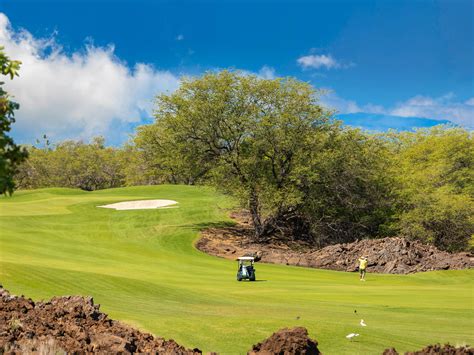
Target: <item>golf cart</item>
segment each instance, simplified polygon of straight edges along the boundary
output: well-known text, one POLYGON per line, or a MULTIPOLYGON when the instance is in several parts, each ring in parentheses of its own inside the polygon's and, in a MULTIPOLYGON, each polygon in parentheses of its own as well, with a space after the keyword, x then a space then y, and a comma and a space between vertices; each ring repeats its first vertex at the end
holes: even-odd
POLYGON ((255 270, 253 265, 255 260, 255 258, 254 257, 244 256, 245 257, 241 257, 237 258, 238 264, 237 281, 242 281, 243 279, 247 279, 250 281, 255 281, 255 270))

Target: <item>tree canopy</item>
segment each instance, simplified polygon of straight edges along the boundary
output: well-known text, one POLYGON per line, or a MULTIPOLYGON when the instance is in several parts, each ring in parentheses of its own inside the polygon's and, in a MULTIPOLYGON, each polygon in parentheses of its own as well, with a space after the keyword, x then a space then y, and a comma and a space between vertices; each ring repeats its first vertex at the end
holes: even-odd
POLYGON ((474 138, 472 134, 464 129, 455 127, 436 127, 432 129, 423 129, 416 132, 406 132, 389 135, 392 146, 393 156, 393 164, 392 173, 395 178, 395 186, 397 193, 397 209, 396 228, 400 234, 434 244, 442 249, 455 250, 467 249, 469 242, 474 235, 474 138))
POLYGON ((105 140, 101 137, 95 137, 90 144, 73 141, 66 141, 53 145, 49 143, 41 147, 30 147, 30 157, 19 169, 15 177, 20 188, 59 187, 79 188, 87 191, 123 186, 126 160, 122 150, 104 146, 105 140))

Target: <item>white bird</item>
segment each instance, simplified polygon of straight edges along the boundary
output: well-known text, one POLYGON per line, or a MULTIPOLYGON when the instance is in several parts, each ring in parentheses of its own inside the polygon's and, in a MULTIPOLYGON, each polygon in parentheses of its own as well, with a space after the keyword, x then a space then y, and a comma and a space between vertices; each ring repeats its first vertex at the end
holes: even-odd
POLYGON ((361 319, 360 324, 361 326, 366 327, 367 326, 363 319, 361 319))
POLYGON ((351 333, 347 335, 346 334, 346 338, 352 341, 353 338, 359 336, 359 334, 355 333, 351 333))

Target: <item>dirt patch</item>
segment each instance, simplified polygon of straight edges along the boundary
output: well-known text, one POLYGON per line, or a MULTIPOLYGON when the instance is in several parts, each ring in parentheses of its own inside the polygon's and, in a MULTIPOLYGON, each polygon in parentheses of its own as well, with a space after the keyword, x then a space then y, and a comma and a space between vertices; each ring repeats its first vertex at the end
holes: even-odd
POLYGON ((425 271, 470 268, 474 266, 474 256, 470 253, 457 253, 453 254, 439 250, 435 247, 398 237, 378 239, 362 240, 351 243, 339 244, 328 246, 318 250, 312 249, 308 245, 296 244, 284 244, 280 242, 276 242, 269 244, 259 244, 252 242, 252 227, 244 214, 233 214, 230 216, 236 220, 237 225, 225 228, 212 228, 202 232, 201 239, 195 244, 198 249, 209 254, 230 259, 235 259, 239 256, 246 255, 258 255, 264 262, 353 272, 357 270, 357 259, 363 255, 368 256, 368 271, 381 273, 406 274, 425 271))
MULTIPOLYGON (((467 346, 455 347, 446 343, 444 346, 437 344, 435 345, 429 345, 421 350, 413 352, 406 352, 405 355, 474 355, 474 348, 467 346)), ((398 352, 394 348, 390 348, 385 350, 382 355, 398 355, 398 352)))
POLYGON ((117 321, 109 319, 107 315, 99 311, 99 305, 95 305, 91 297, 71 296, 53 298, 49 301, 36 303, 31 300, 21 296, 13 296, 0 286, 0 353, 82 353, 96 352, 107 353, 149 353, 172 354, 202 354, 199 349, 187 349, 172 340, 167 340, 141 332, 117 321))
POLYGON ((268 338, 262 342, 255 345, 253 347, 248 353, 249 355, 266 354, 264 355, 272 354, 291 355, 289 354, 312 355, 316 355, 320 353, 317 347, 318 343, 310 338, 306 328, 300 327, 296 327, 291 329, 282 329, 274 333, 268 338))

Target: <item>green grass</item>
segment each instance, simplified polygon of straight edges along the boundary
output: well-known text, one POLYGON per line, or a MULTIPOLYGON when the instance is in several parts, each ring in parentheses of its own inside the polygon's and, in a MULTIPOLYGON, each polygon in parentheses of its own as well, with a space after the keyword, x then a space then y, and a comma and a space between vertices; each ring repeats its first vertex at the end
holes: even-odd
POLYGON ((235 281, 236 263, 204 254, 192 247, 199 230, 213 224, 229 223, 227 213, 233 201, 208 189, 184 186, 158 186, 104 190, 91 193, 68 189, 48 189, 18 192, 11 198, 0 198, 0 282, 14 294, 24 294, 36 300, 70 294, 92 295, 103 311, 111 316, 160 336, 173 339, 186 346, 227 353, 242 353, 280 328, 299 325, 307 327, 311 335, 319 341, 322 352, 326 354, 380 354, 386 347, 393 346, 400 351, 414 350, 434 342, 457 344, 474 343, 473 270, 432 272, 405 276, 370 274, 366 283, 359 282, 356 274, 257 263, 257 283, 235 281), (179 201, 179 208, 158 210, 120 211, 96 208, 101 204, 127 200, 156 198, 173 199, 179 201), (357 341, 349 342, 344 336, 352 331, 361 334, 357 341), (365 329, 357 325, 362 317, 368 325, 365 329))

